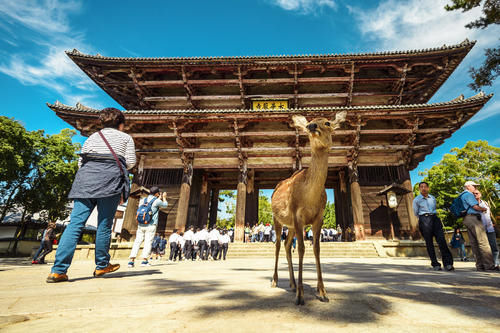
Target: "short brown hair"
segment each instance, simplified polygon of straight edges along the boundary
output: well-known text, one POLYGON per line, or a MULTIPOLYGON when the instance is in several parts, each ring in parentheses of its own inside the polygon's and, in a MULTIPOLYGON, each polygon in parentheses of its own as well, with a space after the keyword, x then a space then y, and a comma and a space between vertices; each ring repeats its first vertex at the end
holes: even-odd
POLYGON ((110 108, 105 108, 101 110, 99 114, 99 118, 101 122, 104 127, 109 127, 117 129, 118 128, 120 124, 125 123, 125 118, 122 112, 115 108, 110 108))

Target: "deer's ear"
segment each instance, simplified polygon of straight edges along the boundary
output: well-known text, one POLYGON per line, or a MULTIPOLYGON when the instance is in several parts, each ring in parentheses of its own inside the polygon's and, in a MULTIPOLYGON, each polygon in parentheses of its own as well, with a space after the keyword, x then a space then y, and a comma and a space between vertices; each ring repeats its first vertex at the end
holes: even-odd
POLYGON ((340 128, 341 123, 345 122, 347 113, 346 111, 342 111, 337 113, 335 119, 331 121, 331 126, 332 130, 334 130, 340 128))
POLYGON ((306 131, 306 126, 308 125, 308 121, 307 120, 304 116, 294 115, 292 118, 293 122, 295 127, 301 130, 306 131))

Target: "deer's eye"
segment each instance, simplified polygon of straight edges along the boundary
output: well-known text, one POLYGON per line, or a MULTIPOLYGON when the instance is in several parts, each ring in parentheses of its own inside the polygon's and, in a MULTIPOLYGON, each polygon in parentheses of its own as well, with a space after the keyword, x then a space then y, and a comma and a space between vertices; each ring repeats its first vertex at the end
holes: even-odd
POLYGON ((325 122, 325 126, 330 126, 330 122, 325 122))

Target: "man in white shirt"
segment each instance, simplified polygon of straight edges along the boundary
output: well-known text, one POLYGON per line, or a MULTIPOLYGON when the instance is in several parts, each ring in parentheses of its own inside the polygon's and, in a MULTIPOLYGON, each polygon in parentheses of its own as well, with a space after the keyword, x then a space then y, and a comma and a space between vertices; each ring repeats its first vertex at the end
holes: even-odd
POLYGON ((196 233, 199 249, 199 255, 202 261, 203 260, 207 260, 208 258, 208 232, 206 226, 201 230, 196 233))
POLYGON ((194 261, 196 258, 196 256, 193 250, 194 244, 194 227, 192 226, 184 233, 185 247, 185 257, 188 261, 190 259, 194 261))
POLYGON ((170 235, 169 240, 170 248, 170 252, 169 261, 175 261, 176 257, 177 257, 178 243, 179 234, 177 229, 174 229, 172 234, 170 235))
POLYGON ((177 240, 178 244, 178 253, 177 251, 179 261, 182 261, 183 259, 183 253, 185 256, 185 243, 184 234, 185 233, 181 232, 177 240))
POLYGON ((220 234, 216 227, 214 227, 209 233, 209 237, 211 253, 211 256, 213 260, 217 260, 218 249, 218 245, 220 234))
POLYGON ((133 268, 134 266, 135 259, 139 251, 140 246, 144 240, 144 247, 142 253, 143 260, 140 266, 150 266, 148 259, 151 253, 152 244, 156 231, 158 223, 159 209, 168 206, 166 192, 160 193, 159 187, 153 186, 150 190, 150 194, 145 198, 141 206, 150 204, 150 208, 147 213, 151 215, 149 223, 142 223, 138 221, 138 228, 136 232, 136 237, 129 258, 128 268, 133 268))
POLYGON ((218 259, 220 260, 221 259, 221 255, 223 255, 223 260, 226 260, 226 256, 228 249, 228 245, 230 241, 230 237, 228 233, 227 234, 225 230, 223 230, 219 240, 220 246, 219 255, 218 259))

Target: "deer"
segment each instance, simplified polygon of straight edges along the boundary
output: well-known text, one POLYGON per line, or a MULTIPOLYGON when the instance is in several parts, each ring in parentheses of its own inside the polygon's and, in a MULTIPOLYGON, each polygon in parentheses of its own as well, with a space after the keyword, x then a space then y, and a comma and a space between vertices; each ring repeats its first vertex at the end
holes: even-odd
MULTIPOLYGON (((274 227, 277 235, 281 235, 283 226, 287 226, 289 231, 285 243, 285 247, 290 279, 290 287, 296 294, 295 305, 305 305, 302 276, 304 251, 305 253, 304 238, 304 227, 312 224, 313 238, 313 246, 317 272, 317 298, 323 302, 329 302, 323 282, 320 261, 320 236, 324 211, 327 200, 325 185, 328 168, 328 156, 332 142, 332 132, 339 127, 346 117, 346 111, 337 113, 334 120, 329 120, 325 118, 316 118, 308 122, 304 116, 296 115, 292 117, 294 127, 307 133, 309 139, 312 155, 309 167, 295 172, 292 176, 280 182, 276 187, 271 198, 274 227), (298 284, 296 284, 293 269, 291 250, 292 242, 296 234, 299 258, 298 279, 298 284)), ((271 287, 277 287, 278 281, 278 265, 281 243, 278 239, 275 244, 275 266, 271 287)))

